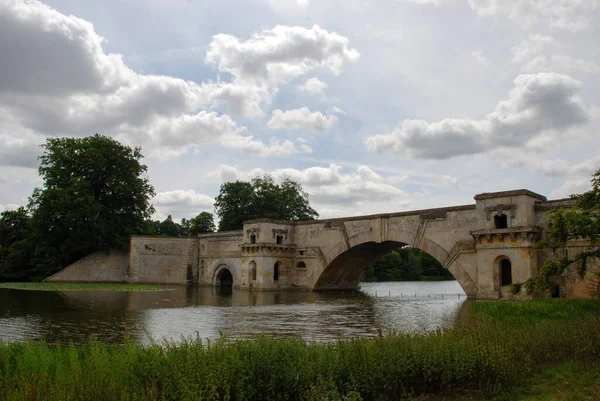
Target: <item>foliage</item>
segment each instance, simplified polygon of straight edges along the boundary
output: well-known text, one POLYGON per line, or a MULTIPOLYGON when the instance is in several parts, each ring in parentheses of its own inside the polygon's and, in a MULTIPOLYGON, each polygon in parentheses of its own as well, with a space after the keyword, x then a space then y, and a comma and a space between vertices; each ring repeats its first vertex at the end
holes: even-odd
POLYGON ((36 291, 114 291, 119 292, 142 291, 161 291, 168 290, 168 288, 155 285, 132 283, 80 283, 58 282, 11 282, 9 283, 0 283, 0 288, 1 288, 36 291))
POLYGON ((212 213, 206 212, 202 212, 190 220, 190 224, 189 235, 193 235, 192 236, 204 233, 208 233, 216 231, 212 213))
POLYGON ((540 270, 538 277, 529 280, 524 283, 515 283, 510 290, 512 294, 518 294, 523 288, 529 294, 536 290, 543 291, 551 290, 556 286, 557 280, 569 266, 576 265, 578 272, 583 279, 588 269, 589 260, 600 258, 600 169, 595 172, 591 181, 592 189, 582 194, 570 195, 575 201, 575 205, 571 209, 565 210, 559 209, 551 212, 546 236, 536 244, 536 251, 547 251, 565 247, 571 239, 587 240, 589 243, 586 250, 580 253, 547 260, 540 270))
POLYGON ((437 260, 430 255, 416 248, 405 246, 379 257, 366 268, 362 281, 370 282, 379 281, 411 281, 428 280, 428 278, 434 278, 438 280, 450 280, 454 279, 451 273, 446 270, 437 260))
POLYGON ((32 212, 32 224, 34 240, 39 244, 36 249, 34 262, 37 270, 49 274, 98 249, 128 247, 130 235, 143 233, 145 219, 154 211, 149 202, 155 191, 144 175, 147 169, 140 161, 142 156, 140 148, 133 148, 123 145, 111 138, 97 134, 86 138, 49 138, 43 146, 44 152, 40 158, 39 174, 44 181, 44 188, 36 188, 30 198, 29 207, 32 212))
POLYGON ((159 228, 159 235, 168 236, 179 236, 182 231, 182 227, 178 224, 174 222, 171 215, 168 216, 164 221, 160 223, 159 228))
POLYGON ((48 346, 42 343, 26 342, 0 345, 0 399, 21 400, 85 399, 104 400, 226 400, 398 400, 418 397, 430 399, 431 395, 468 389, 485 397, 505 393, 534 375, 553 367, 573 363, 595 372, 600 366, 600 320, 596 314, 589 313, 567 319, 550 320, 533 325, 525 321, 505 323, 491 319, 481 318, 474 326, 412 334, 391 334, 371 339, 350 339, 333 342, 307 343, 301 340, 273 340, 263 337, 250 340, 206 342, 199 340, 185 340, 178 344, 166 342, 140 347, 130 341, 118 346, 104 346, 95 341, 83 346, 48 346))
POLYGON ((220 219, 218 231, 242 229, 244 221, 253 219, 264 218, 283 220, 310 220, 318 217, 318 213, 310 207, 307 193, 302 189, 301 185, 288 179, 284 180, 281 185, 275 183, 274 179, 269 175, 253 178, 250 182, 237 181, 225 183, 220 187, 220 192, 215 201, 215 210, 220 219))
POLYGON ((30 216, 25 208, 21 207, 15 210, 2 212, 0 216, 0 277, 7 279, 13 280, 26 278, 29 274, 28 267, 30 258, 33 248, 33 244, 31 240, 30 216))

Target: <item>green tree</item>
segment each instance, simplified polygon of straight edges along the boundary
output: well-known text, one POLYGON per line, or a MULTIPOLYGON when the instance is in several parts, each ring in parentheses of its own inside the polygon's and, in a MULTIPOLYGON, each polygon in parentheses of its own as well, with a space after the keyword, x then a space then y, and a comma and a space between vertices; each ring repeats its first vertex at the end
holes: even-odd
POLYGON ((177 236, 181 235, 182 231, 182 227, 178 224, 174 222, 172 216, 168 215, 166 219, 160 223, 159 228, 159 235, 164 236, 177 236))
POLYGON ((30 274, 29 265, 31 254, 34 248, 31 238, 30 216, 25 208, 21 207, 15 210, 5 211, 0 214, 0 280, 18 280, 27 279, 30 274))
POLYGON ((143 158, 140 147, 130 148, 111 138, 97 134, 86 138, 49 138, 42 147, 44 151, 40 159, 39 173, 44 182, 44 187, 35 189, 30 199, 29 207, 32 212, 32 225, 36 250, 34 258, 37 271, 49 274, 96 250, 113 247, 128 248, 130 235, 143 233, 146 219, 154 212, 149 200, 154 196, 154 190, 145 176, 147 167, 139 162, 143 158))
POLYGON ((516 295, 524 287, 528 294, 536 290, 542 291, 551 290, 555 287, 557 280, 569 266, 576 265, 578 272, 582 278, 587 273, 589 261, 600 257, 600 169, 595 172, 591 181, 592 189, 582 194, 570 195, 575 200, 575 204, 570 210, 558 209, 551 212, 546 236, 536 244, 536 248, 539 252, 567 246, 569 239, 581 239, 589 241, 587 249, 578 254, 547 260, 541 268, 538 277, 528 280, 524 283, 514 283, 511 287, 511 292, 516 295))
POLYGON ((219 231, 241 229, 244 221, 259 218, 268 218, 282 220, 309 220, 318 217, 318 213, 310 207, 308 194, 302 190, 302 186, 286 178, 281 185, 276 184, 270 175, 253 178, 250 182, 237 181, 226 183, 221 186, 220 192, 215 201, 215 210, 220 219, 219 226, 219 231))
POLYGON ((214 232, 216 229, 214 222, 212 213, 206 212, 202 212, 190 220, 191 224, 190 225, 189 235, 193 235, 192 236, 204 233, 214 232))

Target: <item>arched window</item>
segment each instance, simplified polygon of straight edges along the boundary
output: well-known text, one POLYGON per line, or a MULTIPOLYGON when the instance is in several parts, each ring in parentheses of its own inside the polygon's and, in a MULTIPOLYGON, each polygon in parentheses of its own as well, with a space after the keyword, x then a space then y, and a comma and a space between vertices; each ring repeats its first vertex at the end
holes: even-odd
POLYGON ((495 228, 498 229, 508 228, 507 219, 507 215, 503 214, 498 214, 494 216, 494 218, 495 228))
POLYGON ((296 268, 303 269, 307 268, 306 267, 306 266, 305 262, 301 261, 297 263, 296 268))
POLYGON ((276 239, 276 243, 278 244, 282 244, 283 242, 283 236, 281 235, 277 235, 276 239))
POLYGON ((253 233, 250 237, 250 242, 251 244, 255 244, 256 242, 256 235, 254 234, 253 233))
POLYGON ((274 266, 274 273, 273 277, 274 281, 278 281, 279 280, 280 272, 280 263, 278 262, 276 262, 274 266))
POLYGON ((503 259, 500 264, 500 274, 501 286, 506 286, 511 284, 512 282, 512 268, 510 260, 506 259, 503 259))
POLYGON ((251 280, 256 280, 256 263, 253 261, 252 260, 249 264, 249 275, 251 280))

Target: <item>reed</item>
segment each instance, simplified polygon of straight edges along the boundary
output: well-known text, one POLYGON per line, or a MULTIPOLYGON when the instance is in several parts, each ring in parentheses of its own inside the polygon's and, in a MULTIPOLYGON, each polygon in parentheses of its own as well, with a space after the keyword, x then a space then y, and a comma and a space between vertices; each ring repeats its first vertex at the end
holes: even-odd
MULTIPOLYGON (((394 333, 373 339, 353 338, 335 342, 309 343, 299 340, 277 340, 261 337, 250 340, 208 342, 197 339, 188 339, 178 343, 167 341, 141 347, 130 341, 121 346, 106 346, 94 341, 82 346, 51 346, 32 342, 0 344, 0 399, 5 400, 402 400, 424 394, 436 394, 466 389, 487 395, 510 389, 540 371, 569 362, 600 369, 600 319, 594 306, 579 305, 574 307, 580 314, 566 318, 548 311, 548 318, 533 321, 509 319, 500 310, 513 311, 514 306, 507 302, 474 307, 474 315, 481 317, 468 327, 411 334, 394 333)), ((524 316, 539 309, 517 306, 524 316)), ((554 308, 555 302, 541 302, 539 308, 554 308)))

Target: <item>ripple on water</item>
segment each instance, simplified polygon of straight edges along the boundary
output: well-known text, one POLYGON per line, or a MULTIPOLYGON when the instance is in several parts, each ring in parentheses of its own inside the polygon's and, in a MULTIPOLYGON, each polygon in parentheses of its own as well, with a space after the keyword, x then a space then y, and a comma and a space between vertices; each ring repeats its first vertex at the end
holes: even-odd
POLYGON ((465 297, 457 282, 418 283, 365 283, 361 292, 329 293, 295 292, 262 292, 234 291, 229 295, 223 296, 209 288, 193 288, 179 287, 170 292, 152 293, 114 293, 106 292, 33 294, 29 291, 0 290, 0 341, 44 340, 51 344, 74 342, 83 343, 94 337, 105 343, 122 343, 127 335, 142 344, 166 339, 178 341, 183 337, 188 338, 216 339, 222 336, 233 339, 251 337, 262 334, 276 338, 292 337, 312 341, 322 341, 361 336, 368 337, 392 331, 413 332, 452 326, 465 297))

